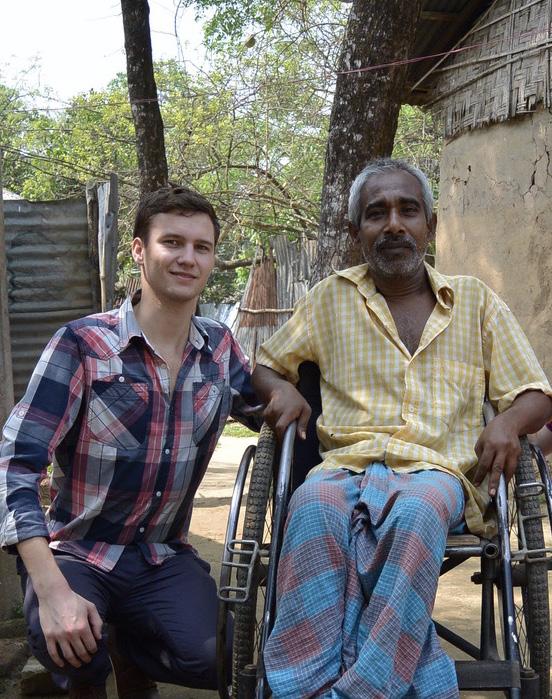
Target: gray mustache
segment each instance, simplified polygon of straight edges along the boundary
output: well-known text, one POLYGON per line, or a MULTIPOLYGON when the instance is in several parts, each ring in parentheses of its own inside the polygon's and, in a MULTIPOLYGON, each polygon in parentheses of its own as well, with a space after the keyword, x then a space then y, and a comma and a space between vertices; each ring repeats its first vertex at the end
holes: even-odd
POLYGON ((375 242, 375 246, 376 252, 386 248, 393 248, 402 247, 407 248, 415 252, 417 249, 416 245, 413 239, 409 236, 404 235, 399 237, 385 237, 375 242))

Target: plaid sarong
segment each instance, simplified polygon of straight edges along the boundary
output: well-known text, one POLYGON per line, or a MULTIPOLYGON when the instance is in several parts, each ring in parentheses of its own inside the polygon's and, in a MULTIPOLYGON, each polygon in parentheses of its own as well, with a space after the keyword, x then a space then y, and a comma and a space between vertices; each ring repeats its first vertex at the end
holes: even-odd
POLYGON ((305 699, 313 697, 328 699, 384 699, 413 698, 450 699, 459 697, 454 662, 442 651, 431 617, 448 530, 462 522, 465 497, 459 480, 448 474, 435 470, 398 474, 380 463, 372 463, 362 475, 343 470, 315 472, 295 493, 291 502, 279 566, 277 619, 264 653, 267 675, 274 699, 305 699))

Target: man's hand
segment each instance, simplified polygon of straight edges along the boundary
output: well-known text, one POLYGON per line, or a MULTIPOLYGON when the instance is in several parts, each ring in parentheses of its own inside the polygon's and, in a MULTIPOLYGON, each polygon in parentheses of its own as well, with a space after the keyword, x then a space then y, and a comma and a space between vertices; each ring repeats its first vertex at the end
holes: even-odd
POLYGON ((39 605, 39 620, 46 640, 48 652, 56 665, 63 667, 66 662, 75 667, 79 667, 84 663, 90 662, 92 656, 97 650, 97 643, 101 638, 102 620, 94 604, 74 592, 70 587, 57 564, 45 538, 35 537, 17 543, 18 552, 31 579, 39 605))
POLYGON ((298 420, 298 436, 302 439, 306 439, 306 429, 311 412, 310 406, 295 387, 285 377, 266 366, 257 364, 252 375, 253 386, 259 398, 265 402, 266 406, 262 416, 275 432, 278 438, 282 439, 286 428, 293 420, 298 420))
POLYGON ((552 412, 552 400, 539 390, 528 390, 516 397, 509 408, 489 422, 481 434, 475 446, 475 451, 479 459, 479 463, 474 478, 474 484, 479 485, 483 480, 486 473, 490 472, 488 492, 492 496, 496 495, 501 471, 508 482, 516 470, 520 451, 519 436, 535 432, 541 428, 552 412))
POLYGON ((306 439, 306 430, 311 411, 309 404, 292 384, 284 380, 271 392, 269 401, 263 413, 263 417, 274 431, 279 439, 282 439, 286 428, 293 420, 298 420, 298 426, 297 430, 298 436, 302 439, 306 439))
POLYGON ((491 497, 496 494, 501 473, 503 472, 508 483, 515 472, 521 450, 518 433, 517 423, 509 418, 509 410, 493 418, 483 430, 475 446, 475 451, 478 457, 478 464, 474 478, 474 485, 480 485, 488 471, 489 475, 488 493, 491 497))
POLYGON ((66 662, 77 668, 83 664, 91 661, 93 655, 97 650, 97 642, 101 639, 103 622, 94 604, 72 591, 67 585, 54 594, 50 593, 44 598, 39 598, 39 618, 46 641, 49 654, 56 665, 63 667, 66 662))

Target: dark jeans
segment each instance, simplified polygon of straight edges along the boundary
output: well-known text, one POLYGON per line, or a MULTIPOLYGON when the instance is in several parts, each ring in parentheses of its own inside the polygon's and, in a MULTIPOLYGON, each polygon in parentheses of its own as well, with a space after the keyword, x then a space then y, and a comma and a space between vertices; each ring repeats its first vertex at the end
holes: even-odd
MULTIPOLYGON (((218 605, 215 582, 209 574, 210 566, 188 550, 176 554, 158 566, 148 564, 137 548, 127 547, 113 570, 108 573, 68 554, 55 554, 57 563, 73 591, 95 604, 102 619, 116 627, 118 650, 153 680, 196 688, 213 689, 217 687, 216 664, 216 632, 218 605)), ((111 669, 104 636, 90 663, 74 668, 68 664, 63 668, 57 667, 49 656, 39 620, 38 603, 30 578, 23 572, 25 594, 24 609, 31 652, 51 673, 66 675, 71 686, 103 684, 111 669)), ((231 629, 227 644, 228 653, 231 647, 231 629)))

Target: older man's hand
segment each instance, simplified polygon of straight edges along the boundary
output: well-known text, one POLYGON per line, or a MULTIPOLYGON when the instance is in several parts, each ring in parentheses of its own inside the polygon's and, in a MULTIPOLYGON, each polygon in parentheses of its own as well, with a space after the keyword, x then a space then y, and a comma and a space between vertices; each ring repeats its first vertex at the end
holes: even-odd
POLYGON ((506 481, 510 480, 516 470, 521 449, 519 440, 517 423, 510 418, 508 411, 496 416, 483 430, 475 446, 475 451, 478 457, 478 464, 474 478, 474 485, 480 485, 488 471, 489 475, 488 491, 490 496, 495 496, 498 486, 500 474, 504 473, 506 481))
POLYGON ((283 381, 271 392, 270 399, 263 413, 264 418, 274 431, 279 439, 282 439, 286 428, 294 420, 298 420, 297 434, 302 439, 306 439, 306 430, 309 418, 311 414, 311 409, 308 403, 294 386, 290 383, 283 381))

